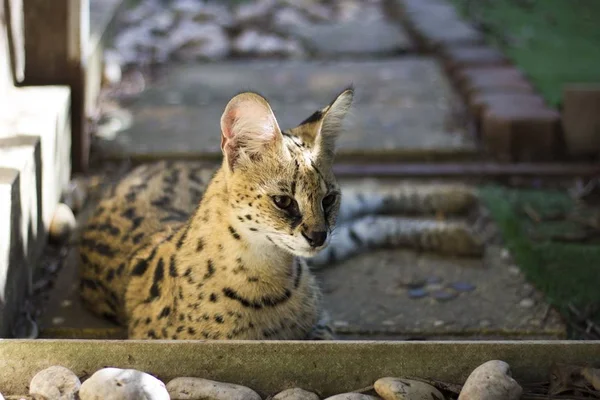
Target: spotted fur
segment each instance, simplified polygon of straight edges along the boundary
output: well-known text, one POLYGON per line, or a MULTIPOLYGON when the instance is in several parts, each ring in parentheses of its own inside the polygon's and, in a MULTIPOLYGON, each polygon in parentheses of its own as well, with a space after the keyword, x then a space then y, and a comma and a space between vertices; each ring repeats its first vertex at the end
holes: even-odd
POLYGON ((483 242, 469 225, 461 221, 452 220, 440 221, 430 218, 435 215, 453 216, 467 213, 476 203, 476 195, 469 186, 458 184, 418 184, 412 183, 383 185, 366 180, 361 183, 342 186, 343 195, 339 213, 337 227, 329 246, 308 262, 313 269, 320 269, 345 260, 353 256, 380 248, 394 248, 401 247, 424 251, 430 251, 455 256, 480 256, 483 252, 483 242), (423 219, 423 215, 431 217, 423 219))
POLYGON ((341 122, 351 103, 353 91, 348 88, 330 104, 293 129, 282 132, 267 101, 255 93, 241 93, 229 102, 221 118, 223 165, 216 171, 198 163, 161 162, 138 167, 123 179, 101 200, 83 232, 80 244, 81 270, 81 294, 87 306, 96 313, 126 325, 130 338, 160 339, 328 339, 333 337, 326 314, 321 308, 321 293, 303 258, 313 256, 327 246, 338 213, 340 202, 339 188, 332 171, 335 138, 341 130, 341 122), (327 234, 323 243, 316 239, 322 231, 327 234))

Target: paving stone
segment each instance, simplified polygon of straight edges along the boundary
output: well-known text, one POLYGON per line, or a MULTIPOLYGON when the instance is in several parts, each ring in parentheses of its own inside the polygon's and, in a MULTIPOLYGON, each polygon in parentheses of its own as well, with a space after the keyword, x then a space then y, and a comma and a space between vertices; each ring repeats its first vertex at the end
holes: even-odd
POLYGON ((412 44, 404 29, 398 24, 386 19, 376 7, 370 6, 368 10, 377 10, 378 15, 369 15, 369 18, 362 18, 358 20, 342 21, 322 24, 298 25, 288 25, 287 33, 299 36, 319 57, 348 55, 357 56, 377 56, 393 54, 410 49, 412 44))
POLYGON ((463 68, 478 67, 491 67, 504 66, 509 64, 509 60, 498 50, 489 46, 483 45, 477 46, 452 46, 448 47, 442 51, 442 55, 446 69, 453 78, 458 70, 463 68))
POLYGON ((344 339, 379 338, 384 335, 407 338, 413 335, 426 338, 435 337, 449 337, 459 331, 463 339, 473 337, 481 338, 512 333, 516 335, 556 338, 564 334, 564 328, 556 311, 551 311, 552 317, 542 326, 533 327, 529 321, 543 319, 547 306, 543 301, 528 309, 517 307, 522 298, 519 288, 525 280, 522 276, 511 275, 505 262, 498 257, 501 249, 491 246, 483 259, 452 259, 398 249, 384 250, 362 255, 318 272, 318 278, 325 284, 335 285, 335 289, 324 294, 325 304, 333 320, 347 321, 347 325, 336 328, 344 339), (446 282, 468 282, 478 289, 462 293, 458 296, 444 296, 436 301, 434 295, 419 299, 410 298, 406 289, 397 284, 403 277, 414 273, 434 275, 446 282), (482 319, 490 322, 486 328, 478 325, 482 319), (441 325, 435 321, 445 321, 441 325))
POLYGON ((476 287, 472 284, 468 282, 462 282, 458 281, 460 282, 455 282, 450 285, 451 288, 457 291, 462 292, 470 292, 476 289, 476 287))
POLYGON ((463 20, 456 12, 455 7, 443 0, 396 0, 400 5, 404 12, 406 22, 410 23, 422 38, 425 43, 428 47, 439 48, 443 48, 459 44, 479 44, 483 42, 483 36, 471 26, 463 20))
POLYGON ((514 67, 507 66, 505 67, 481 67, 465 68, 457 72, 457 84, 459 89, 468 102, 472 97, 480 93, 489 92, 521 92, 529 93, 533 92, 533 87, 527 80, 520 70, 514 67))
POLYGON ((482 92, 470 97, 469 107, 472 115, 478 120, 482 118, 483 114, 492 104, 513 105, 519 107, 543 107, 545 103, 543 98, 537 94, 533 93, 505 92, 482 92))
POLYGON ((562 120, 566 144, 569 155, 575 156, 580 155, 600 154, 600 85, 596 84, 572 84, 565 86, 563 93, 563 120, 562 120))
POLYGON ((518 104, 492 103, 483 116, 481 135, 485 146, 495 158, 506 160, 525 162, 536 161, 550 161, 555 159, 558 153, 559 140, 560 116, 557 111, 544 106, 540 107, 534 105, 526 106, 518 104))
POLYGON ((447 80, 434 60, 420 57, 407 57, 399 60, 344 62, 233 62, 172 67, 157 81, 149 84, 147 90, 127 103, 133 117, 133 124, 118 135, 114 141, 103 140, 108 155, 119 157, 155 157, 174 154, 183 156, 206 155, 220 156, 220 117, 228 100, 241 90, 257 90, 270 101, 279 122, 283 129, 295 126, 313 112, 331 101, 337 93, 354 81, 356 88, 356 95, 351 115, 346 121, 346 131, 338 140, 340 157, 357 155, 366 156, 373 155, 395 157, 416 152, 476 152, 476 147, 472 138, 466 136, 464 127, 455 118, 453 107, 454 94, 447 80))

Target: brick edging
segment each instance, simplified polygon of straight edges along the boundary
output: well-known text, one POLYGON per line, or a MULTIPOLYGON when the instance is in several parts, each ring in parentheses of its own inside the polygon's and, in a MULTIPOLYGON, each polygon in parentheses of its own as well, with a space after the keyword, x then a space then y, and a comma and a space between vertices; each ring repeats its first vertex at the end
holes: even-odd
POLYGON ((484 37, 454 11, 454 6, 445 0, 388 0, 386 5, 390 10, 394 7, 393 16, 403 24, 423 51, 432 53, 441 61, 444 71, 464 102, 478 133, 478 138, 485 152, 494 160, 510 162, 531 162, 550 161, 563 158, 565 154, 561 115, 556 109, 546 104, 528 77, 499 50, 487 44, 484 37), (443 22, 449 28, 447 36, 441 35, 438 27, 433 25, 443 22), (440 18, 431 17, 434 12, 441 14, 440 18))

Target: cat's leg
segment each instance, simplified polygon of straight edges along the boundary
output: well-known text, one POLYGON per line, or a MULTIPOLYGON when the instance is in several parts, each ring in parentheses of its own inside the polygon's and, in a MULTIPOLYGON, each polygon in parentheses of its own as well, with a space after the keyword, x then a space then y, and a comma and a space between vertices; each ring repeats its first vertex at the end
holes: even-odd
POLYGON ((335 340, 336 338, 332 326, 332 322, 329 314, 326 310, 322 310, 321 315, 318 321, 313 328, 309 334, 306 340, 335 340))
POLYGON ((429 220, 388 216, 368 216, 340 225, 334 232, 330 244, 315 257, 306 260, 308 264, 312 269, 319 269, 336 263, 365 252, 380 248, 405 247, 411 249, 436 252, 449 255, 462 256, 477 256, 482 254, 483 248, 482 244, 478 238, 466 224, 458 222, 442 222, 434 220, 429 220))
POLYGON ((460 184, 420 184, 408 183, 392 185, 376 184, 365 181, 359 184, 347 185, 342 187, 342 199, 338 219, 341 224, 366 215, 383 214, 411 214, 432 215, 437 213, 450 214, 458 214, 466 211, 476 202, 476 195, 470 187, 460 184))

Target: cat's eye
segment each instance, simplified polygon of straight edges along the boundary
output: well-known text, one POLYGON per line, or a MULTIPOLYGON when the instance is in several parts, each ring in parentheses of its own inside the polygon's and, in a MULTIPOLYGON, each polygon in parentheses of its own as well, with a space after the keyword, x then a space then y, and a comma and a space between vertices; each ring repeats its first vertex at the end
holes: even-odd
POLYGON ((326 196, 325 196, 322 201, 322 204, 324 208, 325 209, 329 208, 332 204, 333 205, 336 199, 337 195, 335 194, 330 194, 326 196))
POLYGON ((288 209, 293 204, 293 200, 291 197, 287 196, 272 196, 273 200, 276 206, 281 209, 288 209))

